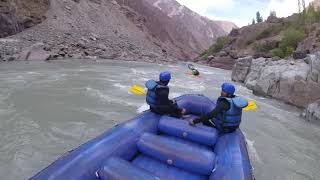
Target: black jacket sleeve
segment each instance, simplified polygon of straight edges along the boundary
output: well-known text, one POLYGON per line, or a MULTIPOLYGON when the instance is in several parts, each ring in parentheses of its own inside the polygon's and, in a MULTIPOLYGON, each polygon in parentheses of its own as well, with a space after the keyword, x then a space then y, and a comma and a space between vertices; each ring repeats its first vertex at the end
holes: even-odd
POLYGON ((157 96, 159 101, 160 101, 161 104, 168 104, 170 102, 168 97, 169 95, 169 89, 161 88, 162 89, 157 89, 155 93, 156 93, 157 96))
POLYGON ((230 105, 228 101, 224 99, 222 99, 217 105, 214 110, 198 119, 195 119, 193 122, 196 124, 201 122, 205 122, 210 120, 211 119, 215 118, 218 114, 224 112, 224 111, 228 111, 230 109, 230 105))
POLYGON ((179 109, 177 105, 171 100, 169 98, 169 89, 166 89, 162 88, 164 89, 159 89, 155 92, 159 99, 160 104, 169 106, 170 108, 175 110, 179 109))

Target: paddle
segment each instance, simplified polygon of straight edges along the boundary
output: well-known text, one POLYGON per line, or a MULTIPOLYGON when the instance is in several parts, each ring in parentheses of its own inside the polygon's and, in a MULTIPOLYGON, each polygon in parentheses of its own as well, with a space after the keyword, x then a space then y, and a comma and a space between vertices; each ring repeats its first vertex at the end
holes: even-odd
POLYGON ((141 87, 137 85, 135 85, 130 88, 130 92, 131 92, 138 95, 146 95, 146 93, 144 89, 144 88, 141 87))
MULTIPOLYGON (((138 85, 134 85, 130 88, 130 92, 131 92, 138 95, 146 95, 146 93, 144 89, 145 88, 143 88, 138 85)), ((256 110, 257 108, 257 106, 255 102, 251 101, 249 101, 248 104, 248 106, 242 109, 245 111, 249 111, 256 110)))
POLYGON ((242 109, 245 111, 249 111, 258 109, 257 108, 257 107, 256 103, 252 101, 248 101, 248 106, 242 109))

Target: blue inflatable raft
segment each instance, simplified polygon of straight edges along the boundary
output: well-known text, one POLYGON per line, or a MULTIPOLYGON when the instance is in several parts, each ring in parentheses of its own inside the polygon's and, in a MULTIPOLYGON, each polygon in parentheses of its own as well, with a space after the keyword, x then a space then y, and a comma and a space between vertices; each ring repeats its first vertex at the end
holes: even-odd
POLYGON ((219 135, 215 129, 204 126, 200 124, 195 127, 189 126, 187 120, 211 111, 215 107, 215 103, 206 97, 199 95, 185 95, 176 99, 179 106, 185 108, 189 114, 185 119, 177 119, 170 117, 157 115, 148 111, 143 113, 135 118, 115 127, 94 139, 84 144, 62 157, 34 176, 30 179, 37 180, 96 180, 100 179, 105 180, 185 180, 248 180, 252 179, 252 168, 250 163, 244 136, 240 130, 233 133, 223 135, 219 135))

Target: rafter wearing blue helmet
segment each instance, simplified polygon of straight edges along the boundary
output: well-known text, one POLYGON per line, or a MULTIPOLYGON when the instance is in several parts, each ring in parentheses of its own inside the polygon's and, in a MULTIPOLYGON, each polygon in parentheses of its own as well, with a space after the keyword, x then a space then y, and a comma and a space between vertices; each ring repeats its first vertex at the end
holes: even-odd
POLYGON ((167 115, 179 118, 183 115, 185 111, 184 109, 180 109, 175 102, 169 99, 169 89, 168 85, 171 79, 171 73, 166 71, 165 72, 161 72, 159 76, 159 81, 151 80, 147 81, 146 84, 147 90, 148 88, 146 99, 147 104, 150 106, 150 110, 155 113, 162 115, 167 115))
POLYGON ((221 86, 221 96, 218 98, 216 106, 214 110, 207 114, 199 118, 190 121, 189 124, 193 126, 198 123, 202 122, 204 125, 216 128, 220 133, 229 133, 233 132, 237 129, 239 128, 241 121, 242 113, 242 109, 248 105, 248 101, 246 99, 236 96, 235 93, 236 89, 234 85, 229 83, 223 83, 221 86))

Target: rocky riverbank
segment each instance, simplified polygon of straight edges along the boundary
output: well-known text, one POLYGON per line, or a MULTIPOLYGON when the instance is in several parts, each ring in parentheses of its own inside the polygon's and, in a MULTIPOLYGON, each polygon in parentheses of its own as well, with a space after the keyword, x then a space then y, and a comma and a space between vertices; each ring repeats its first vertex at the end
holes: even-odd
POLYGON ((312 54, 303 59, 280 59, 272 58, 261 58, 255 59, 251 56, 238 59, 233 67, 232 76, 233 81, 244 83, 246 87, 252 90, 254 94, 272 97, 302 108, 306 108, 306 112, 305 115, 308 120, 320 120, 319 116, 320 108, 319 104, 320 96, 320 52, 312 54))

